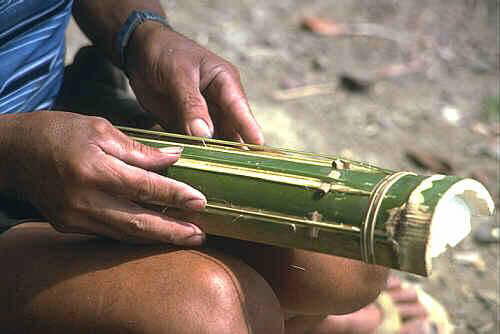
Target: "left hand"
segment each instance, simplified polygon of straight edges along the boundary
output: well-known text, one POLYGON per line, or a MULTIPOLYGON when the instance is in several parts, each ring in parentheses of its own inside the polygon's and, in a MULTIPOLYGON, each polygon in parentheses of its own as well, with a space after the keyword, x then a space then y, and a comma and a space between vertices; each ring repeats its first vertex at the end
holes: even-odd
POLYGON ((247 98, 241 85, 239 72, 235 66, 180 34, 164 27, 156 22, 145 22, 138 27, 131 39, 127 51, 127 69, 132 87, 141 105, 155 116, 163 127, 170 130, 185 132, 189 135, 208 137, 212 136, 254 144, 263 144, 263 135, 250 109, 247 98))

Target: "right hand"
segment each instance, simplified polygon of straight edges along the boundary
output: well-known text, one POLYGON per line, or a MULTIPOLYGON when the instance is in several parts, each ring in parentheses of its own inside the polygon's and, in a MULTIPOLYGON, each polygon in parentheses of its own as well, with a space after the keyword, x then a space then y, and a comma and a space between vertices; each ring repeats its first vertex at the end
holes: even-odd
POLYGON ((180 155, 180 149, 160 150, 143 145, 130 139, 102 118, 83 116, 71 113, 41 111, 18 116, 8 140, 10 147, 8 161, 10 173, 8 185, 38 208, 58 231, 101 235, 120 240, 135 241, 157 241, 189 246, 200 245, 204 239, 204 233, 194 224, 178 220, 161 213, 147 209, 140 204, 151 204, 197 211, 202 210, 207 202, 204 195, 190 186, 152 172, 167 167, 177 161, 180 155))

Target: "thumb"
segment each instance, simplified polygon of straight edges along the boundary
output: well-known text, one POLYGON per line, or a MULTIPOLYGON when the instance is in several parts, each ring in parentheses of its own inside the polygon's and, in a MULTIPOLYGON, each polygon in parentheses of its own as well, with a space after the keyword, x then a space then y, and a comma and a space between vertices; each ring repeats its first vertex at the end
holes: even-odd
POLYGON ((148 170, 157 170, 171 165, 176 162, 179 158, 183 148, 181 147, 172 146, 160 148, 156 148, 144 145, 130 138, 115 128, 112 135, 113 140, 106 140, 101 142, 100 145, 101 149, 106 153, 130 165, 148 170))
POLYGON ((175 102, 176 102, 179 115, 185 131, 188 135, 211 138, 214 132, 214 127, 208 112, 207 104, 199 89, 199 73, 191 68, 187 68, 185 69, 179 68, 176 73, 175 83, 172 88, 175 102))

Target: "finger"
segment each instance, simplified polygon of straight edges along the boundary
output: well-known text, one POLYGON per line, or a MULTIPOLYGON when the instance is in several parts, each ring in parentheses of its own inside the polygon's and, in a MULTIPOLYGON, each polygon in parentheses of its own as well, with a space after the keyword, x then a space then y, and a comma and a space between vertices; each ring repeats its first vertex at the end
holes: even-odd
POLYGON ((386 289, 388 289, 388 290, 401 288, 402 283, 401 282, 400 278, 393 274, 391 274, 388 278, 386 285, 386 289))
POLYGON ((421 304, 417 302, 418 303, 399 303, 397 304, 397 308, 402 319, 420 318, 424 318, 428 316, 428 314, 426 310, 421 304))
POLYGON ((158 92, 145 84, 140 80, 135 80, 131 79, 130 83, 137 97, 137 98, 143 109, 153 114, 160 125, 166 130, 172 132, 180 132, 184 131, 184 127, 179 125, 180 121, 177 112, 173 109, 174 104, 171 100, 171 96, 166 95, 164 89, 158 92))
POLYGON ((222 112, 216 107, 210 109, 210 113, 216 117, 215 124, 216 124, 215 133, 216 138, 242 143, 244 142, 240 134, 236 130, 233 125, 224 118, 222 112))
POLYGON ((110 225, 109 222, 89 219, 87 219, 86 226, 86 232, 74 232, 78 233, 98 236, 102 237, 106 237, 118 241, 133 244, 142 244, 140 245, 159 243, 159 241, 144 238, 130 235, 126 233, 122 230, 113 225, 110 225))
POLYGON ((182 147, 177 147, 173 146, 161 148, 156 148, 142 144, 130 138, 117 129, 113 128, 111 135, 111 140, 106 140, 99 142, 100 148, 106 153, 130 165, 149 170, 157 170, 169 166, 177 161, 182 151, 182 147))
POLYGON ((146 209, 130 201, 110 197, 103 199, 105 209, 101 214, 100 219, 106 222, 129 237, 121 240, 149 240, 170 243, 185 246, 197 246, 204 242, 205 236, 199 227, 194 224, 170 217, 158 212, 146 209))
POLYGON ((171 88, 172 94, 179 114, 185 130, 188 135, 212 138, 214 131, 214 127, 208 112, 208 108, 206 102, 199 89, 199 72, 194 70, 192 66, 179 64, 175 74, 171 88))
POLYGON ((206 203, 205 197, 202 193, 190 186, 183 183, 140 168, 128 165, 122 161, 108 155, 101 159, 99 171, 104 175, 99 176, 100 181, 99 184, 105 192, 114 194, 125 197, 135 202, 177 207, 190 210, 199 211, 205 207, 206 203))
MULTIPOLYGON (((110 207, 117 206, 112 199, 111 201, 109 196, 99 192, 95 192, 92 197, 92 202, 94 203, 85 214, 77 214, 72 217, 66 218, 61 222, 55 224, 51 222, 52 226, 58 231, 64 233, 75 233, 88 235, 92 235, 109 238, 114 240, 137 244, 146 244, 157 243, 158 241, 153 240, 129 235, 120 229, 115 226, 110 224, 108 220, 103 217, 102 212, 103 205, 110 207)), ((176 217, 180 220, 192 217, 192 213, 190 216, 187 212, 183 217, 176 217)))
POLYGON ((406 302, 404 303, 413 302, 417 302, 418 300, 418 296, 416 291, 413 287, 409 286, 408 287, 390 290, 388 290, 388 293, 391 297, 394 302, 406 302))
POLYGON ((64 233, 76 233, 80 234, 102 236, 117 240, 120 240, 126 236, 120 231, 114 228, 95 220, 89 218, 84 216, 79 216, 74 218, 69 218, 72 220, 67 220, 62 224, 50 224, 58 231, 64 233))
POLYGON ((221 70, 212 81, 206 89, 207 94, 211 102, 215 103, 219 107, 225 122, 229 123, 241 136, 246 143, 260 145, 264 144, 264 140, 262 132, 250 109, 247 98, 244 92, 239 79, 239 75, 231 73, 230 71, 221 70))
POLYGON ((416 319, 404 323, 399 332, 399 334, 429 334, 436 333, 438 332, 433 330, 432 325, 428 320, 416 319))

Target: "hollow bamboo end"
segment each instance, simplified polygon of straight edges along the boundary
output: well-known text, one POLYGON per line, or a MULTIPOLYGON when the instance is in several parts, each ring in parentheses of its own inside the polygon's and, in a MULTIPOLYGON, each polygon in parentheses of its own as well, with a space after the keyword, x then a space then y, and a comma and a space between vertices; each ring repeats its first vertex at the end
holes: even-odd
POLYGON ((454 247, 460 242, 468 236, 471 231, 471 216, 477 216, 492 215, 494 211, 495 205, 493 200, 487 189, 480 183, 471 179, 463 179, 450 187, 442 196, 435 207, 430 224, 430 230, 428 242, 426 248, 426 266, 429 273, 432 269, 432 260, 442 254, 450 247, 454 247))

